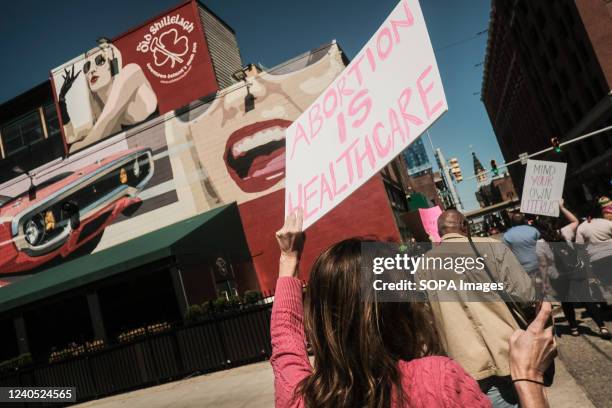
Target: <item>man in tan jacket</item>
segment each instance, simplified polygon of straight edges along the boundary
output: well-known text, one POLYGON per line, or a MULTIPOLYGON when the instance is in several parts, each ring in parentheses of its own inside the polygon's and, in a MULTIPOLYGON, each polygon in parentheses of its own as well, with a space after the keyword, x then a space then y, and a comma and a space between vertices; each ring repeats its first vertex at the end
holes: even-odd
MULTIPOLYGON (((482 389, 490 398, 494 407, 518 407, 518 400, 510 379, 509 358, 509 338, 519 328, 516 318, 504 300, 510 300, 522 304, 532 304, 535 300, 535 288, 512 251, 502 243, 491 238, 473 238, 473 247, 468 240, 468 223, 464 216, 456 210, 449 210, 442 213, 438 220, 438 229, 443 241, 424 256, 438 260, 480 258, 483 262, 470 262, 471 268, 449 268, 432 262, 418 272, 417 279, 428 281, 455 281, 458 289, 427 289, 427 295, 432 307, 438 331, 449 356, 459 362, 468 373, 479 381, 482 389), (492 283, 504 289, 506 293, 503 297, 497 290, 482 290, 492 283), (489 273, 482 266, 484 262, 488 268, 489 273), (439 266, 431 268, 432 263, 439 266)), ((461 262, 453 265, 465 264, 461 262)))

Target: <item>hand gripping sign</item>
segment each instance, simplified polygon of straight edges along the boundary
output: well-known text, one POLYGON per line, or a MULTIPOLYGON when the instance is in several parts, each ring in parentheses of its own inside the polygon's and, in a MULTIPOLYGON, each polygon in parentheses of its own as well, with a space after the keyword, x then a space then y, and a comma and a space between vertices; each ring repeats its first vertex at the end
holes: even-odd
POLYGON ((305 229, 336 206, 398 155, 448 109, 437 65, 423 16, 417 0, 402 0, 371 39, 340 75, 287 130, 285 214, 289 214, 299 207, 303 208, 305 229))

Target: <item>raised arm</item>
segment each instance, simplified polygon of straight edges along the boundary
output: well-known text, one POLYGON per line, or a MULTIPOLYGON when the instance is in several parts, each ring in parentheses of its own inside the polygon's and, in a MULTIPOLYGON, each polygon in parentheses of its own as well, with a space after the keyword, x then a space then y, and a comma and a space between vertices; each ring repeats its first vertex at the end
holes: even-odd
POLYGON ((545 408, 549 406, 544 390, 544 374, 554 359, 557 353, 555 340, 552 330, 552 325, 549 326, 552 309, 550 302, 544 302, 536 318, 525 331, 517 330, 511 337, 509 342, 510 350, 510 364, 511 376, 520 400, 521 408, 545 408))
POLYGON ((577 217, 570 211, 564 206, 564 200, 562 199, 559 203, 559 207, 561 212, 565 216, 569 223, 565 228, 567 228, 571 230, 572 234, 575 234, 579 224, 579 221, 577 217))
POLYGON ((133 98, 140 86, 145 85, 147 80, 141 68, 135 64, 127 64, 115 78, 108 99, 105 104, 103 110, 91 131, 86 138, 88 142, 94 142, 110 134, 120 119, 128 104, 133 98))
POLYGON ((296 391, 301 381, 312 373, 312 368, 309 361, 307 353, 303 322, 302 285, 300 280, 296 278, 303 244, 302 221, 301 213, 289 215, 284 225, 276 234, 281 252, 279 264, 279 277, 277 284, 271 322, 272 355, 270 360, 274 371, 276 406, 289 407, 297 407, 302 405, 301 399, 296 396, 296 391))

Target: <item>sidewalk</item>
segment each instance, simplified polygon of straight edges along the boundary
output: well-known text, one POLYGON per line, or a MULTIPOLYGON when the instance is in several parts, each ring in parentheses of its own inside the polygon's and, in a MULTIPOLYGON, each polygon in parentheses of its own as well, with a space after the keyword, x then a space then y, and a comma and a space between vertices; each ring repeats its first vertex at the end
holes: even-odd
POLYGON ((106 398, 77 405, 77 407, 108 408, 122 407, 129 408, 199 408, 203 407, 236 408, 246 407, 253 408, 274 407, 273 375, 270 363, 264 362, 178 381, 106 398))
POLYGON ((547 392, 551 408, 568 408, 572 407, 589 408, 596 408, 589 399, 584 391, 578 384, 568 371, 564 363, 558 358, 555 360, 555 376, 554 383, 547 392))
MULTIPOLYGON (((226 407, 239 408, 246 407, 253 408, 274 407, 273 380, 272 370, 268 361, 247 366, 179 381, 115 396, 78 405, 78 407, 103 408, 127 407, 132 408, 160 408, 171 407, 175 408, 226 407)), ((549 399, 553 408, 594 408, 584 392, 569 373, 561 361, 557 359, 556 368, 555 385, 549 389, 549 399)))

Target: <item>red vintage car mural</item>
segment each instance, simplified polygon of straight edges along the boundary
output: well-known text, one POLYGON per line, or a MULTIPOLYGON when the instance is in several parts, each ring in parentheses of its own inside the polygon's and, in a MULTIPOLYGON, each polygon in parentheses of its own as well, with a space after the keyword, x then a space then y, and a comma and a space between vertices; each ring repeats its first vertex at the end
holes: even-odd
POLYGON ((153 176, 154 167, 152 153, 147 147, 129 150, 104 158, 77 171, 60 173, 16 197, 1 197, 0 205, 0 274, 10 274, 32 270, 58 257, 66 258, 100 239, 105 228, 116 220, 119 215, 131 206, 140 202, 138 195, 153 176))

